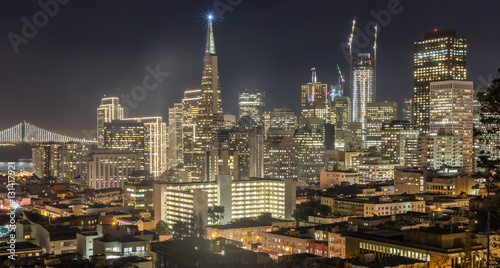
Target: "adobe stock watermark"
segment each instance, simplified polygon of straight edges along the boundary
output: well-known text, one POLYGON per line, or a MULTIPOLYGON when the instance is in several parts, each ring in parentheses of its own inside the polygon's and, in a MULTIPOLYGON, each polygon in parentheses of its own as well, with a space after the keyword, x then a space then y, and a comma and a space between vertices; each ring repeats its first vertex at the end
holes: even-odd
POLYGON ((15 162, 8 162, 8 182, 7 186, 9 203, 10 211, 6 214, 9 216, 8 233, 10 233, 9 239, 7 243, 8 247, 7 250, 9 253, 8 258, 15 261, 16 253, 15 255, 16 250, 16 246, 15 244, 17 240, 16 237, 16 209, 20 206, 15 202, 16 194, 16 186, 20 185, 16 181, 15 177, 13 176, 16 172, 15 171, 15 162))
MULTIPOLYGON (((129 114, 131 109, 137 108, 139 103, 144 101, 148 97, 148 91, 155 90, 164 80, 164 78, 168 77, 171 73, 160 71, 160 64, 157 64, 154 69, 149 65, 145 67, 147 74, 143 77, 141 85, 137 85, 131 89, 130 93, 127 94, 123 93, 119 96, 121 105, 123 109, 123 116, 126 118, 129 114)), ((91 140, 97 138, 98 130, 96 129, 91 130, 84 129, 82 132, 86 140, 91 140)))
POLYGON ((19 46, 23 44, 25 45, 29 43, 30 39, 34 38, 38 34, 39 30, 48 24, 49 19, 54 17, 58 14, 61 5, 65 5, 71 1, 69 0, 39 0, 38 4, 41 9, 33 14, 31 20, 24 16, 20 19, 23 23, 20 34, 17 34, 13 32, 8 32, 7 37, 16 55, 19 53, 19 46))
MULTIPOLYGON (((379 33, 381 28, 385 28, 391 23, 393 16, 401 13, 404 9, 403 5, 401 4, 400 0, 389 0, 387 3, 387 8, 377 11, 371 9, 370 13, 373 18, 374 19, 365 24, 364 29, 362 29, 355 25, 354 34, 352 42, 352 53, 361 53, 363 49, 367 48, 370 44, 372 40, 375 36, 375 26, 379 25, 377 26, 379 33)), ((342 51, 347 62, 349 62, 349 46, 348 42, 342 42, 339 44, 341 51, 342 51)), ((406 0, 411 1, 413 0, 406 0)))
POLYGON ((481 75, 480 75, 475 79, 479 82, 477 84, 476 82, 475 90, 479 90, 488 88, 491 84, 492 82, 495 78, 493 77, 493 73, 489 73, 486 78, 481 75))
POLYGON ((223 14, 228 11, 228 12, 232 12, 235 8, 243 2, 243 0, 217 0, 212 3, 214 11, 214 15, 216 16, 217 20, 221 21, 225 20, 223 14))

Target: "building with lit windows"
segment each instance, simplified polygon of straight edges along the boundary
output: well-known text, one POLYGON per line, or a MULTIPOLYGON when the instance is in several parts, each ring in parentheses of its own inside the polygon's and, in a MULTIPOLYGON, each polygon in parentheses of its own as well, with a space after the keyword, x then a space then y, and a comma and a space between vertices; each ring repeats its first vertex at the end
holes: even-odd
POLYGON ((174 189, 170 190, 163 191, 165 197, 163 206, 166 208, 161 211, 160 217, 172 228, 176 222, 182 222, 188 225, 188 229, 192 230, 197 227, 196 225, 205 226, 208 221, 208 193, 200 189, 184 190, 177 190, 174 189))
POLYGON ((137 154, 141 163, 141 169, 144 169, 145 161, 145 125, 141 122, 119 120, 115 120, 105 124, 104 141, 102 148, 112 150, 121 150, 130 151, 137 154))
POLYGON ((409 123, 413 123, 413 116, 414 108, 413 99, 411 98, 407 99, 406 97, 403 102, 403 110, 402 108, 403 119, 404 121, 408 121, 409 123))
POLYGON ((128 207, 132 207, 135 209, 139 210, 143 209, 153 211, 153 189, 152 182, 148 181, 144 181, 136 182, 127 181, 124 185, 123 202, 124 206, 128 207))
POLYGON ((477 264, 484 262, 486 255, 486 236, 481 236, 468 242, 468 234, 466 229, 429 227, 423 228, 410 229, 402 231, 385 229, 379 230, 360 230, 356 232, 349 232, 342 234, 346 239, 346 258, 354 257, 361 253, 375 253, 376 257, 382 257, 399 256, 422 261, 428 261, 428 267, 459 267, 460 264, 465 262, 466 254, 467 249, 473 258, 471 267, 479 267, 477 264))
POLYGON ((166 171, 167 166, 167 128, 166 123, 162 122, 162 117, 143 117, 141 118, 130 118, 122 119, 123 121, 136 122, 144 124, 144 166, 146 170, 148 170, 153 177, 158 177, 166 171))
POLYGON ((415 124, 408 123, 408 121, 401 121, 395 120, 388 123, 384 123, 381 130, 381 150, 382 158, 389 161, 390 163, 407 167, 416 167, 420 164, 418 148, 419 127, 415 124))
POLYGON ((353 198, 331 197, 321 196, 321 204, 332 207, 332 211, 364 217, 383 216, 402 214, 412 211, 417 212, 425 212, 425 200, 394 200, 389 197, 359 197, 353 198))
POLYGON ((310 243, 313 243, 315 240, 313 234, 309 233, 309 228, 301 227, 303 228, 292 228, 274 231, 272 232, 264 233, 262 238, 263 242, 261 251, 270 255, 272 259, 277 260, 279 256, 304 253, 309 253, 310 247, 310 243))
POLYGON ((93 147, 85 144, 70 142, 66 143, 44 143, 40 144, 36 147, 32 148, 33 170, 34 174, 40 178, 44 178, 48 177, 73 179, 80 175, 84 174, 85 168, 83 165, 83 159, 90 151, 93 147))
POLYGON ((324 141, 323 130, 320 128, 307 125, 295 131, 294 138, 297 145, 298 169, 298 179, 307 182, 307 183, 318 184, 320 180, 320 172, 322 168, 325 168, 326 156, 325 157, 326 150, 324 141))
POLYGON ((234 115, 224 115, 224 129, 229 129, 233 128, 236 124, 236 116, 234 115))
POLYGON ((397 164, 392 164, 387 161, 383 160, 366 160, 362 162, 364 163, 359 164, 358 168, 359 180, 362 182, 370 182, 388 180, 392 180, 394 177, 394 169, 397 164))
MULTIPOLYGON (((264 167, 264 135, 261 127, 256 125, 255 121, 248 116, 244 116, 237 121, 237 126, 229 130, 226 129, 213 132, 212 147, 218 150, 229 150, 237 152, 237 158, 234 158, 239 162, 234 167, 238 169, 236 175, 238 176, 234 179, 241 179, 253 177, 263 177, 264 167)), ((214 179, 214 178, 212 173, 210 179, 214 179)))
POLYGON ((464 193, 468 195, 479 195, 479 189, 474 189, 474 186, 478 184, 475 178, 471 177, 469 174, 461 173, 441 174, 437 174, 433 174, 432 178, 427 180, 426 185, 426 192, 431 194, 435 194, 448 195, 455 196, 464 193))
POLYGON ((351 104, 351 99, 348 97, 342 96, 344 97, 335 97, 333 101, 333 106, 332 108, 336 114, 335 119, 335 124, 336 130, 346 130, 347 128, 348 122, 349 124, 352 120, 351 115, 352 111, 351 104))
POLYGON ((101 107, 98 108, 98 119, 99 147, 114 150, 131 150, 138 153, 139 157, 144 159, 144 168, 150 172, 155 178, 161 175, 167 170, 167 128, 166 123, 162 122, 162 117, 123 118, 123 110, 119 103, 119 99, 116 97, 112 98, 103 98, 101 107), (139 134, 141 131, 141 123, 143 126, 143 144, 143 149, 140 148, 141 144, 139 134), (105 143, 106 133, 108 137, 107 145, 105 143))
POLYGON ((367 104, 366 111, 366 124, 367 134, 365 142, 365 148, 375 147, 375 148, 379 149, 381 145, 381 131, 383 123, 386 123, 397 119, 397 102, 386 102, 372 102, 367 104))
POLYGON ((298 119, 294 112, 289 108, 276 108, 272 111, 264 113, 264 126, 266 137, 269 129, 281 129, 290 131, 294 132, 297 127, 298 119))
MULTIPOLYGON (((200 88, 195 90, 186 90, 184 93, 184 98, 182 99, 183 111, 182 133, 183 137, 183 160, 184 166, 188 169, 188 173, 191 174, 190 170, 194 163, 195 145, 197 133, 196 123, 198 119, 199 109, 199 104, 201 96, 201 92, 200 88)), ((189 174, 189 180, 191 177, 189 174)))
POLYGON ((182 134, 183 126, 183 103, 175 103, 173 108, 169 108, 168 131, 168 167, 166 168, 170 169, 179 165, 183 163, 184 159, 183 152, 183 132, 182 134))
POLYGON ((255 219, 249 219, 222 225, 213 225, 205 227, 206 233, 206 237, 211 240, 222 238, 233 241, 236 243, 241 243, 242 247, 251 250, 256 250, 258 246, 264 241, 262 236, 266 233, 279 230, 279 229, 293 227, 295 226, 295 221, 273 219, 266 214, 255 219))
POLYGON ((105 97, 101 100, 101 104, 97 110, 97 128, 98 132, 97 136, 99 146, 102 146, 104 142, 105 123, 110 122, 114 120, 121 120, 124 116, 124 111, 119 102, 119 97, 105 97))
POLYGON ((462 150, 463 166, 465 167, 465 171, 469 172, 473 171, 473 83, 469 81, 440 81, 440 82, 430 82, 430 131, 431 135, 435 134, 444 129, 449 130, 451 134, 463 137, 462 150))
POLYGON ((239 108, 239 114, 238 118, 245 116, 249 116, 260 126, 263 122, 263 115, 265 108, 265 92, 258 92, 258 90, 251 92, 246 89, 244 92, 239 92, 239 102, 238 100, 239 108))
POLYGON ((219 175, 216 181, 208 182, 176 183, 165 183, 157 182, 153 184, 154 202, 155 215, 162 215, 159 217, 155 217, 155 224, 160 220, 165 220, 169 209, 166 205, 167 200, 171 199, 173 194, 199 189, 207 194, 207 202, 208 206, 223 206, 225 210, 222 224, 227 223, 234 219, 257 217, 264 213, 270 213, 272 218, 291 220, 293 211, 295 209, 296 181, 291 179, 269 179, 253 178, 245 180, 231 181, 230 175, 219 175))
POLYGON ((208 28, 205 53, 203 60, 203 69, 200 89, 201 89, 199 102, 197 119, 195 123, 196 131, 194 138, 195 142, 192 162, 188 163, 191 171, 191 176, 193 181, 200 181, 205 178, 206 164, 206 151, 208 151, 211 145, 213 132, 222 129, 224 125, 223 111, 218 66, 218 57, 216 54, 213 31, 212 20, 210 18, 208 28))
POLYGON ((230 175, 232 180, 238 180, 240 177, 238 173, 239 171, 239 164, 238 151, 227 148, 214 148, 207 152, 207 177, 204 181, 215 181, 218 175, 230 175))
POLYGON ((353 61, 352 94, 352 121, 362 123, 363 137, 366 137, 367 110, 368 104, 375 101, 375 83, 374 60, 369 53, 359 53, 357 57, 353 61))
POLYGON ((357 172, 346 171, 334 170, 330 170, 322 169, 320 175, 320 187, 321 189, 330 188, 334 188, 335 186, 347 183, 352 185, 353 184, 357 184, 359 180, 357 172))
POLYGON ((302 112, 301 117, 304 118, 318 118, 323 120, 329 123, 331 122, 331 111, 330 102, 328 99, 328 84, 323 84, 317 81, 316 72, 314 67, 312 70, 312 80, 309 84, 302 85, 301 94, 301 108, 302 112))
POLYGON ((122 188, 128 177, 132 172, 140 169, 140 161, 138 155, 132 152, 106 150, 95 150, 88 156, 86 161, 87 165, 87 185, 95 189, 116 188, 122 188))
POLYGON ((421 130, 424 134, 429 133, 430 115, 430 109, 433 107, 430 103, 430 82, 448 80, 466 80, 466 59, 467 43, 465 37, 458 37, 455 30, 439 30, 436 29, 432 32, 428 32, 424 34, 424 40, 415 41, 414 46, 414 123, 418 124, 421 130))
POLYGON ((443 167, 463 167, 463 161, 464 161, 462 153, 463 145, 463 136, 453 135, 450 130, 441 130, 438 134, 432 135, 420 135, 418 140, 419 156, 421 162, 420 166, 425 167, 430 167, 435 169, 439 169, 443 167))
POLYGON ((394 188, 395 194, 413 194, 422 193, 426 191, 426 181, 430 176, 431 171, 424 169, 410 169, 402 167, 396 169, 394 175, 394 188))
POLYGON ((272 178, 279 179, 292 178, 297 179, 298 173, 298 169, 297 144, 291 135, 290 131, 278 130, 270 130, 268 133, 268 137, 264 143, 264 172, 265 178, 272 178))

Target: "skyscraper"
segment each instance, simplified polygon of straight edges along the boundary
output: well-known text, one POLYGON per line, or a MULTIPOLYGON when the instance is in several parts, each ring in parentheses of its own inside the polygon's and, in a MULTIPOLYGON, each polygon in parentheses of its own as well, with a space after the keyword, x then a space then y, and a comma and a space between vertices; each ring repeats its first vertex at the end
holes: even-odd
POLYGON ((428 32, 424 34, 424 40, 414 41, 414 48, 414 122, 420 126, 420 130, 424 133, 429 133, 430 111, 429 94, 430 86, 430 82, 434 81, 453 80, 466 80, 466 51, 467 47, 466 38, 462 37, 456 37, 456 30, 438 30, 436 29, 432 32, 428 32))
POLYGON ((472 172, 473 164, 473 83, 469 81, 451 81, 430 82, 430 87, 430 135, 436 134, 443 129, 450 130, 452 135, 463 136, 463 147, 462 152, 465 171, 472 172))
POLYGON ((388 160, 390 163, 408 167, 417 167, 420 163, 418 156, 418 144, 419 130, 417 125, 409 123, 405 121, 394 120, 383 124, 381 131, 381 149, 380 149, 383 160, 388 160))
POLYGON ((326 150, 324 140, 324 134, 321 128, 320 128, 306 124, 305 126, 298 129, 294 135, 294 139, 297 145, 298 170, 298 179, 311 184, 319 184, 320 178, 320 172, 322 168, 325 168, 325 156, 326 150))
POLYGON ((276 108, 270 112, 266 112, 264 116, 265 122, 264 120, 264 125, 266 136, 269 129, 281 129, 286 130, 291 132, 291 136, 293 136, 293 133, 297 127, 298 119, 294 112, 289 108, 276 108))
POLYGON ((169 143, 168 162, 168 167, 169 169, 183 163, 183 135, 182 131, 183 125, 183 103, 175 103, 173 108, 169 108, 169 119, 168 134, 169 138, 168 143, 169 143))
POLYGON ((145 169, 145 127, 143 123, 134 121, 124 120, 115 120, 105 124, 104 144, 103 147, 105 149, 116 150, 124 150, 129 151, 138 155, 138 159, 140 162, 140 168, 145 169))
POLYGON ((268 137, 264 144, 264 160, 265 178, 278 178, 280 179, 291 178, 297 179, 297 169, 298 165, 297 152, 297 144, 293 138, 287 135, 286 131, 280 130, 269 130, 268 137))
POLYGON ((330 122, 330 113, 328 96, 328 85, 318 82, 315 69, 314 67, 312 70, 312 82, 302 85, 301 96, 301 105, 302 111, 301 118, 318 118, 323 120, 326 122, 330 122))
POLYGON ((352 110, 351 105, 351 101, 349 97, 335 97, 333 103, 333 109, 335 110, 336 116, 335 126, 336 130, 346 130, 348 125, 352 120, 351 115, 352 110))
POLYGON ((146 171, 147 169, 154 178, 158 177, 166 171, 167 167, 167 149, 166 151, 167 143, 166 139, 167 137, 167 128, 166 123, 162 122, 162 117, 156 117, 128 118, 121 120, 125 121, 138 122, 144 124, 144 166, 146 171))
POLYGON ((199 102, 198 118, 196 121, 197 135, 195 136, 194 159, 192 169, 192 179, 199 181, 205 179, 206 153, 210 147, 212 135, 214 131, 222 129, 224 125, 222 102, 218 68, 218 58, 216 54, 213 31, 212 19, 209 20, 205 54, 203 62, 203 70, 201 82, 201 94, 199 102))
POLYGON ((414 113, 413 99, 410 98, 410 99, 405 98, 403 104, 402 115, 403 113, 403 119, 404 121, 408 121, 409 123, 413 123, 413 111, 414 113))
POLYGON ((198 118, 199 110, 199 104, 201 97, 201 92, 200 88, 195 90, 186 90, 184 93, 184 98, 182 99, 183 115, 182 129, 183 141, 183 162, 185 166, 189 171, 194 164, 195 145, 197 134, 197 129, 196 127, 198 118))
POLYGON ((254 92, 248 91, 247 89, 243 92, 239 92, 239 114, 238 118, 245 116, 250 116, 257 124, 261 125, 263 122, 263 115, 265 108, 265 92, 259 92, 256 89, 254 92))
POLYGON ((104 134, 105 128, 104 124, 111 121, 116 120, 121 120, 123 117, 123 109, 119 103, 119 97, 105 97, 101 99, 101 104, 97 110, 97 115, 98 145, 102 148, 104 141, 104 134))
POLYGON ((375 147, 380 149, 381 141, 381 130, 383 123, 389 122, 397 119, 397 102, 386 102, 373 102, 367 104, 367 116, 366 123, 367 134, 365 142, 365 148, 375 147))
POLYGON ((375 60, 371 58, 370 53, 359 53, 357 57, 353 61, 353 67, 352 110, 352 118, 353 122, 358 122, 362 124, 363 140, 365 140, 366 134, 366 123, 367 105, 375 100, 375 81, 374 64, 375 60))

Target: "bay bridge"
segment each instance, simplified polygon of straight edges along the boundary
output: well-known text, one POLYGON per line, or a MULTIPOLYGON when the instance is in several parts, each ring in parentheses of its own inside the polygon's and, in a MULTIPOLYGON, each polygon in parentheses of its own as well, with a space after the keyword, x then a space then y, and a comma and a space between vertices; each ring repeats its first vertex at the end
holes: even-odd
POLYGON ((24 121, 4 130, 0 131, 0 142, 2 145, 16 143, 35 143, 54 142, 58 143, 69 142, 74 142, 96 144, 98 141, 75 138, 63 135, 46 130, 27 122, 24 121))

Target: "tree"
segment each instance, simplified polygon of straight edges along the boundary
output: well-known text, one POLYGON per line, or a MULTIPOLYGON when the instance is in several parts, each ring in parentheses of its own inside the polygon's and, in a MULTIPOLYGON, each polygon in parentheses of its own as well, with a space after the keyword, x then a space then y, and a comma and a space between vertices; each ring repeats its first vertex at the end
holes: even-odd
POLYGON ((157 224, 155 228, 155 232, 159 235, 167 235, 172 234, 172 230, 166 222, 162 220, 160 220, 157 224))
POLYGON ((181 239, 187 237, 188 237, 191 235, 191 231, 188 224, 184 222, 180 221, 176 221, 178 222, 175 222, 172 228, 173 234, 173 238, 176 239, 181 239))
POLYGON ((297 225, 302 221, 307 221, 309 216, 313 216, 315 213, 314 208, 306 206, 301 206, 303 207, 298 207, 293 211, 292 216, 295 220, 297 225))
POLYGON ((213 224, 219 224, 222 219, 224 219, 224 214, 225 210, 223 206, 213 206, 208 208, 208 217, 209 221, 213 224))
POLYGON ((315 208, 316 215, 318 215, 318 214, 324 217, 328 216, 332 211, 332 208, 330 206, 326 205, 320 205, 315 208))
POLYGON ((478 93, 478 100, 481 104, 480 113, 480 125, 474 128, 474 136, 477 141, 482 144, 489 145, 487 148, 491 148, 487 151, 483 150, 479 152, 477 165, 480 171, 475 176, 484 180, 487 191, 487 217, 486 221, 487 227, 487 254, 486 267, 491 267, 490 240, 491 209, 490 202, 490 190, 492 190, 494 183, 500 181, 500 170, 499 166, 500 162, 499 156, 500 144, 498 144, 498 140, 500 137, 500 78, 493 80, 491 85, 483 92, 478 93))

